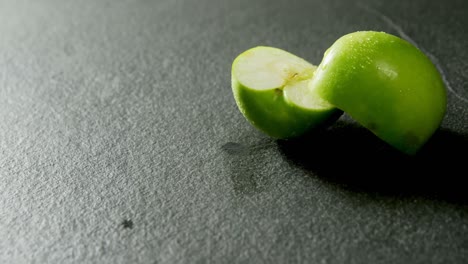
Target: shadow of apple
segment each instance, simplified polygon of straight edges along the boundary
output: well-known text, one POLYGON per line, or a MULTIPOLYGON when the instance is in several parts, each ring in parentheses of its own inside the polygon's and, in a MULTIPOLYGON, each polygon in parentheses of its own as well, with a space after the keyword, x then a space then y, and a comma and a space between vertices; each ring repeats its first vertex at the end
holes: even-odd
POLYGON ((465 183, 467 161, 468 135, 461 135, 451 131, 443 129, 438 130, 420 151, 415 156, 408 156, 394 149, 379 139, 368 130, 356 123, 339 120, 333 126, 298 139, 277 141, 279 150, 288 162, 292 163, 317 176, 324 181, 331 184, 335 184, 352 191, 363 192, 395 197, 421 197, 442 200, 457 203, 468 204, 468 192, 465 183))

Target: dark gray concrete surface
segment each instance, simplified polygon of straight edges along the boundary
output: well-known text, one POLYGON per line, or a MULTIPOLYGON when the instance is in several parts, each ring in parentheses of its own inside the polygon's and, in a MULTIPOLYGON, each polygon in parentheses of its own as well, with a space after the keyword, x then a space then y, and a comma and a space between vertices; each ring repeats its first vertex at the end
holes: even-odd
POLYGON ((468 193, 465 185, 468 141, 468 1, 363 1, 173 0, 85 0, 81 1, 37 0, 0 1, 0 263, 466 263, 468 259, 468 193), (358 30, 384 31, 406 38, 425 52, 441 70, 447 83, 448 109, 441 128, 415 158, 409 159, 395 152, 344 114, 337 123, 309 138, 291 142, 275 141, 254 129, 237 110, 230 86, 231 61, 241 52, 256 45, 269 45, 287 50, 316 64, 320 63, 324 51, 340 36, 358 30))

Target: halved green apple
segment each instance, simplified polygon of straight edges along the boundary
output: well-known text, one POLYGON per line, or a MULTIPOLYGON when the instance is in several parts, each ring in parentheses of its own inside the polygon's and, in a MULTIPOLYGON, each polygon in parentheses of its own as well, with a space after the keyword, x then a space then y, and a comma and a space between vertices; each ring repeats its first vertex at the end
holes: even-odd
POLYGON ((290 138, 299 136, 316 127, 336 120, 344 111, 378 137, 397 149, 407 154, 415 154, 429 139, 440 126, 446 111, 446 88, 440 73, 430 59, 414 45, 396 36, 382 32, 368 31, 358 31, 346 35, 338 39, 325 53, 322 61, 318 68, 291 53, 272 47, 255 47, 239 55, 234 61, 232 67, 232 87, 237 105, 244 116, 256 127, 272 137, 279 138, 290 138))
POLYGON ((440 125, 445 114, 446 108, 446 90, 441 76, 436 67, 425 54, 412 44, 398 37, 383 32, 367 31, 349 33, 338 39, 326 52, 323 59, 310 83, 311 89, 323 99, 345 112, 362 125, 371 131, 377 136, 397 149, 408 154, 415 154, 428 140, 440 125))
POLYGON ((255 127, 273 138, 284 139, 297 137, 320 125, 338 118, 342 114, 340 110, 316 95, 315 91, 309 87, 309 83, 312 78, 317 67, 286 51, 277 48, 260 46, 248 50, 240 54, 234 61, 232 65, 232 90, 239 109, 246 119, 255 127))

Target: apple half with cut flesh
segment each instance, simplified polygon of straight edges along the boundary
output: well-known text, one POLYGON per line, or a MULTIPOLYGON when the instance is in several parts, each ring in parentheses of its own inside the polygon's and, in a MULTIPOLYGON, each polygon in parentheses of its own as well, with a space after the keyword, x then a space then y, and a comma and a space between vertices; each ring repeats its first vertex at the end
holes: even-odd
POLYGON ((315 94, 314 90, 310 88, 309 84, 317 67, 304 60, 286 51, 276 48, 264 46, 258 46, 241 53, 234 61, 232 65, 232 89, 238 108, 247 120, 255 127, 273 138, 286 139, 300 136, 317 127, 337 119, 343 112, 315 94))

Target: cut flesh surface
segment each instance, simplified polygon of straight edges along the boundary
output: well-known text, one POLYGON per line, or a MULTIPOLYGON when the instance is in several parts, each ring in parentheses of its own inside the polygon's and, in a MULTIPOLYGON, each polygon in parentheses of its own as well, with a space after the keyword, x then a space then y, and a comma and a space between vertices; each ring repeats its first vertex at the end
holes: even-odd
POLYGON ((234 63, 233 74, 237 81, 249 89, 261 91, 264 90, 278 89, 283 92, 286 101, 304 108, 313 109, 325 109, 333 107, 329 103, 318 97, 308 85, 317 67, 311 64, 303 59, 283 50, 276 48, 263 46, 259 46, 248 50, 239 56, 234 63))

